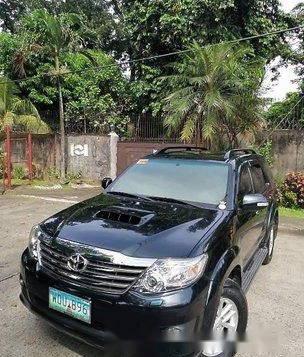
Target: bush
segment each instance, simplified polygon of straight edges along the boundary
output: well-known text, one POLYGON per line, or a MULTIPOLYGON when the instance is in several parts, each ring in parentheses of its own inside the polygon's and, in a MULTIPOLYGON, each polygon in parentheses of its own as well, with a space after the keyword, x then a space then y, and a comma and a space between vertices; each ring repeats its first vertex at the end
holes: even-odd
POLYGON ((263 145, 258 147, 254 147, 254 148, 258 154, 262 155, 270 167, 272 167, 274 163, 274 158, 272 145, 272 141, 268 139, 263 145))
POLYGON ((26 172, 23 166, 19 165, 15 165, 17 166, 13 167, 13 171, 12 176, 14 179, 24 179, 26 175, 26 172))
POLYGON ((44 175, 48 180, 53 181, 51 180, 56 180, 60 179, 60 170, 55 167, 48 167, 45 171, 44 175))
POLYGON ((292 172, 287 174, 282 186, 279 189, 280 193, 279 194, 281 204, 286 207, 295 208, 304 208, 304 172, 292 172))
POLYGON ((75 172, 72 171, 67 173, 67 179, 72 182, 76 182, 81 181, 81 180, 83 176, 82 170, 81 172, 80 170, 75 172))
POLYGON ((32 167, 32 171, 33 179, 43 179, 43 171, 40 165, 38 164, 33 164, 32 167))
POLYGON ((291 191, 286 191, 282 196, 281 201, 282 205, 287 208, 296 208, 298 207, 297 198, 297 194, 291 191))

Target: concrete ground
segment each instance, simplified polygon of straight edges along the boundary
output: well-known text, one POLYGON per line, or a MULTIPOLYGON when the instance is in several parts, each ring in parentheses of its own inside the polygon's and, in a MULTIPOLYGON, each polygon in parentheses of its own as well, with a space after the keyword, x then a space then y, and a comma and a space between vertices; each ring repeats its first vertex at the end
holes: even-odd
MULTIPOLYGON (((43 356, 70 357, 74 356, 93 357, 101 356, 101 352, 60 333, 49 326, 44 322, 27 311, 19 300, 19 287, 18 283, 19 257, 27 244, 28 234, 31 226, 52 214, 78 201, 98 193, 99 189, 63 190, 53 192, 38 191, 22 192, 0 196, 0 342, 0 356, 22 357, 43 356)), ((250 315, 248 331, 249 343, 241 345, 238 357, 267 357, 304 356, 304 320, 303 305, 304 283, 303 275, 304 269, 304 238, 303 234, 288 233, 288 222, 284 221, 284 228, 278 239, 272 265, 261 267, 248 294, 248 300, 250 315)))

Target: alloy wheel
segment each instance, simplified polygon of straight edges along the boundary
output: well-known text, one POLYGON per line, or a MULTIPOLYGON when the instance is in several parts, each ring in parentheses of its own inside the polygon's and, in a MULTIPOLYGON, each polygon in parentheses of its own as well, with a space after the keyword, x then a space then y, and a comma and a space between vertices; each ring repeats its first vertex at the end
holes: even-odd
MULTIPOLYGON (((238 309, 235 303, 230 299, 225 297, 221 297, 213 329, 214 334, 217 338, 222 339, 225 337, 234 337, 238 327, 239 317, 238 309)), ((223 341, 204 341, 203 355, 208 357, 212 357, 219 356, 223 351, 223 341)))

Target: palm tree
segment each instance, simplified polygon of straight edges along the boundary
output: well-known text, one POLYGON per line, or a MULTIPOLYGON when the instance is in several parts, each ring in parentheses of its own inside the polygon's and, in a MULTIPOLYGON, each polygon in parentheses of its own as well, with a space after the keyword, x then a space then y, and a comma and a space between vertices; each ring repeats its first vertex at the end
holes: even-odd
POLYGON ((4 130, 5 126, 16 127, 21 126, 27 130, 34 133, 39 133, 41 134, 50 132, 50 129, 46 123, 42 121, 37 110, 33 104, 27 99, 22 99, 17 95, 18 93, 17 87, 10 81, 4 77, 0 77, 0 132, 4 130))
POLYGON ((64 14, 56 16, 51 15, 45 10, 40 9, 31 13, 31 15, 24 19, 23 27, 24 37, 23 45, 20 51, 17 55, 14 62, 15 67, 21 75, 25 76, 25 63, 27 55, 32 52, 41 52, 52 57, 54 65, 54 70, 50 74, 56 78, 58 91, 59 113, 61 153, 61 180, 65 181, 66 160, 65 139, 64 110, 61 77, 64 71, 61 67, 61 57, 63 52, 74 49, 79 43, 80 39, 75 28, 79 22, 79 16, 75 14, 64 14))
POLYGON ((223 136, 229 143, 230 147, 238 146, 238 134, 250 131, 260 123, 261 119, 260 111, 261 107, 261 101, 258 96, 262 75, 261 66, 253 66, 250 73, 249 67, 244 60, 250 57, 249 49, 242 47, 236 48, 226 44, 202 48, 199 44, 195 43, 184 57, 182 62, 173 64, 173 68, 177 73, 165 78, 173 89, 165 100, 165 108, 166 116, 164 122, 169 134, 173 131, 181 130, 181 140, 190 142, 196 135, 196 144, 199 145, 203 139, 210 140, 215 139, 223 145, 223 136))

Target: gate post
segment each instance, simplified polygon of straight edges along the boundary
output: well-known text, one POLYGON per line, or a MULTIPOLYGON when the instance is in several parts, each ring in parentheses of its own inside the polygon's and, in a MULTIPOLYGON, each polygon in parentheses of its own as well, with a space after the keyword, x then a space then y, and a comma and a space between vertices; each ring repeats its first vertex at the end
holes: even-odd
POLYGON ((110 176, 113 180, 116 178, 117 174, 117 145, 119 138, 119 137, 114 130, 114 128, 111 128, 111 131, 109 135, 110 137, 110 176))
POLYGON ((30 182, 32 182, 33 176, 32 156, 32 134, 30 133, 28 133, 27 145, 28 145, 28 177, 30 182))
POLYGON ((6 159, 7 177, 7 188, 10 190, 12 186, 11 184, 12 178, 11 156, 11 128, 8 126, 5 127, 6 137, 5 147, 6 149, 6 159))

